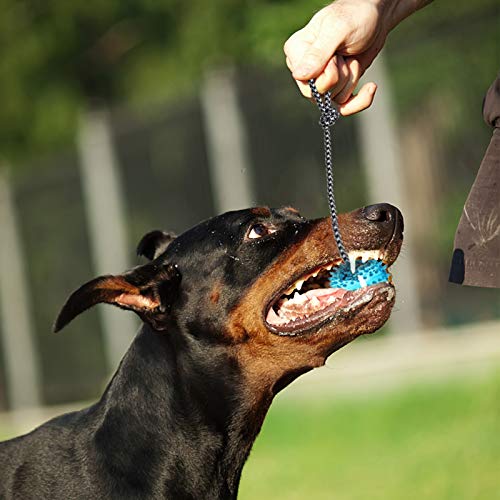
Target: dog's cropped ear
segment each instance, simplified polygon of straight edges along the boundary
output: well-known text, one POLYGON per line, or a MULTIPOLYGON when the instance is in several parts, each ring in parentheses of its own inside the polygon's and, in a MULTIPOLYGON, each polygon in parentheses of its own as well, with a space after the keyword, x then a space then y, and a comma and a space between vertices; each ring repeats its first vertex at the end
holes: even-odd
POLYGON ((153 260, 164 252, 168 246, 176 237, 173 233, 169 233, 159 230, 154 230, 143 236, 138 245, 136 251, 138 256, 143 256, 150 260, 153 260))
POLYGON ((98 303, 108 303, 124 309, 136 312, 144 321, 149 323, 156 329, 160 330, 165 328, 171 306, 176 297, 181 277, 175 265, 157 265, 153 263, 148 263, 123 274, 114 276, 110 275, 99 277, 85 284, 72 294, 63 307, 54 325, 54 332, 59 331, 78 315, 98 303))

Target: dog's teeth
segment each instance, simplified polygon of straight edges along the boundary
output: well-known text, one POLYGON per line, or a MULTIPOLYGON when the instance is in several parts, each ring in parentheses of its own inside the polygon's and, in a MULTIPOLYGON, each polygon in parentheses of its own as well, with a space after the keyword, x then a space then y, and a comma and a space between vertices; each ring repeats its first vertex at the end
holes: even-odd
POLYGON ((354 254, 350 254, 349 256, 350 268, 352 274, 354 274, 356 270, 356 257, 354 254))
POLYGON ((297 292, 295 292, 295 293, 291 299, 289 300, 295 304, 301 304, 303 303, 308 299, 304 296, 306 295, 302 295, 297 292))
POLYGON ((295 289, 300 291, 303 285, 304 281, 305 280, 300 280, 296 283, 295 288, 295 289))
POLYGON ((331 270, 333 266, 333 264, 328 264, 330 265, 325 266, 325 270, 331 270))
POLYGON ((359 284, 360 282, 361 287, 365 287, 367 286, 367 282, 366 281, 363 277, 364 276, 359 275, 358 278, 359 284))
POLYGON ((363 263, 367 262, 369 259, 369 258, 368 254, 364 253, 364 255, 363 253, 361 259, 363 263))

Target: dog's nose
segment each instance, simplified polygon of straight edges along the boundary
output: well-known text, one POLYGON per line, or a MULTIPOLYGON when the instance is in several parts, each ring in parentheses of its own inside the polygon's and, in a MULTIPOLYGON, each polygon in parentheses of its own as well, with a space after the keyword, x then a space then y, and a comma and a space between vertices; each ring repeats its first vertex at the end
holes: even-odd
POLYGON ((367 206, 362 209, 362 214, 367 221, 381 224, 388 229, 392 228, 402 233, 404 229, 403 216, 397 207, 387 203, 381 203, 367 206))
POLYGON ((394 223, 398 217, 401 217, 399 210, 394 206, 387 203, 381 203, 367 206, 362 209, 362 213, 364 217, 368 220, 372 222, 387 223, 394 223))

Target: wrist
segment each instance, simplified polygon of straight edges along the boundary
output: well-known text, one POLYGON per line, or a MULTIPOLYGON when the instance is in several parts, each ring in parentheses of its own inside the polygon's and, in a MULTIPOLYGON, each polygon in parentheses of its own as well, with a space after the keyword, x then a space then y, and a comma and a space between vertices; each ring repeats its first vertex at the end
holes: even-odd
POLYGON ((380 2, 386 4, 384 7, 386 10, 388 31, 390 31, 406 18, 418 10, 424 7, 434 0, 380 0, 380 2))

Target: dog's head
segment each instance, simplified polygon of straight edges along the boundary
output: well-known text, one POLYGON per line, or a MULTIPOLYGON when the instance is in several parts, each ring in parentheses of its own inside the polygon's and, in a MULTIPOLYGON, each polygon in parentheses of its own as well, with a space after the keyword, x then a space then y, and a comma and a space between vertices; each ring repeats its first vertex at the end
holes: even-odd
MULTIPOLYGON (((140 243, 137 251, 151 261, 122 275, 101 277, 89 282, 71 295, 56 321, 55 330, 61 329, 77 315, 95 304, 103 302, 134 311, 159 334, 177 334, 195 337, 206 343, 225 345, 255 377, 262 377, 271 364, 281 372, 297 373, 322 364, 330 354, 359 335, 372 332, 380 328, 389 316, 396 295, 390 280, 353 291, 331 288, 328 279, 330 270, 342 262, 333 238, 330 218, 307 220, 294 209, 254 208, 226 213, 203 222, 177 237, 158 231, 147 234, 140 243)), ((402 243, 403 222, 400 212, 394 207, 385 204, 367 207, 338 216, 345 247, 352 259, 379 259, 389 266, 396 260, 402 243)))

